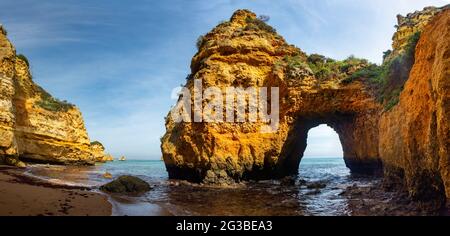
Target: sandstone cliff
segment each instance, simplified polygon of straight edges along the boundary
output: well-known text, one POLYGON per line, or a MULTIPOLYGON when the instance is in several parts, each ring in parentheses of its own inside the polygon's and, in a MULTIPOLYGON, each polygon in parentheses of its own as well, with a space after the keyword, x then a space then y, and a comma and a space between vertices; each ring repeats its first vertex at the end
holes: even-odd
POLYGON ((380 122, 380 155, 383 160, 386 176, 392 178, 404 181, 410 191, 411 196, 415 198, 438 199, 444 200, 444 188, 450 197, 450 155, 449 149, 450 141, 450 95, 449 91, 450 85, 450 10, 446 10, 434 18, 423 28, 420 39, 416 48, 415 61, 408 79, 400 96, 399 104, 390 111, 382 114, 380 122))
POLYGON ((93 141, 95 142, 91 142, 91 145, 92 153, 96 162, 105 163, 105 162, 114 161, 114 157, 112 155, 108 154, 105 153, 105 148, 102 143, 98 142, 99 141, 93 141))
POLYGON ((198 39, 199 52, 192 58, 191 73, 185 86, 193 93, 195 81, 201 79, 203 87, 216 86, 223 90, 229 86, 246 88, 253 86, 279 87, 280 123, 278 130, 273 133, 258 132, 265 122, 228 123, 188 122, 175 123, 171 118, 172 110, 166 120, 166 133, 161 140, 162 153, 170 177, 208 183, 225 183, 242 180, 275 178, 297 173, 299 164, 306 146, 307 133, 309 129, 320 124, 327 124, 338 133, 343 149, 345 162, 352 172, 370 174, 384 172, 387 182, 399 182, 408 188, 411 197, 420 200, 437 200, 437 204, 442 205, 446 190, 449 197, 449 104, 448 82, 449 74, 449 11, 448 6, 441 8, 426 8, 422 11, 399 18, 399 31, 394 35, 393 51, 387 56, 383 65, 379 66, 351 57, 343 61, 337 61, 318 55, 307 55, 297 48, 288 44, 273 29, 247 10, 237 10, 230 20, 219 25, 206 35, 198 39))
POLYGON ((2 162, 12 164, 18 164, 19 160, 52 163, 75 164, 92 164, 94 160, 89 140, 80 111, 73 105, 56 99, 34 83, 31 76, 27 59, 21 55, 16 55, 15 49, 6 36, 6 31, 2 29, 0 33, 0 132, 0 157, 2 162))
POLYGON ((170 118, 166 121, 167 133, 162 139, 162 147, 163 155, 170 177, 209 182, 228 182, 235 180, 279 177, 297 173, 299 163, 306 147, 307 132, 311 128, 324 123, 334 128, 340 136, 344 151, 344 159, 353 172, 370 172, 379 171, 381 167, 378 152, 378 116, 376 116, 381 108, 364 84, 359 81, 344 85, 342 81, 347 74, 366 62, 351 59, 347 62, 336 62, 330 59, 309 57, 299 49, 286 43, 282 37, 276 34, 275 30, 257 18, 255 14, 245 10, 238 10, 228 22, 223 23, 201 38, 200 50, 191 61, 192 74, 186 85, 192 91, 194 79, 201 79, 204 87, 213 86, 224 88, 229 86, 246 88, 252 86, 280 87, 280 123, 278 131, 273 133, 263 133, 259 131, 264 122, 248 123, 174 123, 170 118), (313 70, 308 66, 308 61, 312 67, 324 64, 335 67, 336 74, 330 73, 323 77, 320 68, 313 70))
POLYGON ((392 54, 388 55, 387 59, 390 59, 403 52, 404 52, 406 46, 410 37, 414 34, 423 30, 423 29, 435 15, 447 9, 450 9, 450 4, 440 8, 434 7, 426 7, 422 10, 407 14, 407 16, 397 15, 397 19, 398 23, 396 27, 397 27, 397 31, 394 33, 392 47, 392 54))

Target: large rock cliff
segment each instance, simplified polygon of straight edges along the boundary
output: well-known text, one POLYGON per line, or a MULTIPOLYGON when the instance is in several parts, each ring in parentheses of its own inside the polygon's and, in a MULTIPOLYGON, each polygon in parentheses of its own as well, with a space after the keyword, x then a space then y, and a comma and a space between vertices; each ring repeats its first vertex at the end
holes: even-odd
POLYGON ((405 48, 408 43, 408 39, 414 34, 423 30, 423 29, 435 15, 449 8, 449 5, 440 8, 434 7, 425 7, 423 10, 410 13, 405 16, 397 15, 398 24, 396 25, 397 29, 392 39, 393 40, 392 47, 392 54, 387 58, 389 59, 394 57, 404 52, 405 48))
POLYGON ((0 162, 11 164, 18 164, 19 160, 52 163, 75 164, 93 164, 94 160, 90 143, 80 111, 73 105, 54 98, 44 90, 33 82, 26 57, 16 54, 15 49, 6 36, 6 32, 1 26, 0 35, 0 149, 0 162))
POLYGON ((415 51, 415 61, 409 76, 400 95, 399 104, 390 111, 382 114, 380 121, 380 144, 379 149, 384 165, 386 177, 402 181, 408 187, 411 196, 415 198, 436 199, 444 200, 444 188, 447 193, 447 197, 450 197, 450 95, 449 91, 450 87, 450 10, 446 10, 432 19, 423 29, 415 51))
MULTIPOLYGON (((192 60, 192 73, 186 85, 192 92, 195 80, 202 80, 202 87, 215 86, 224 89, 229 86, 246 88, 253 86, 278 87, 280 100, 279 109, 279 129, 275 132, 261 134, 260 129, 266 122, 222 123, 174 123, 170 116, 166 121, 167 133, 162 139, 162 147, 163 155, 170 177, 209 182, 227 182, 231 180, 256 179, 278 177, 297 173, 300 160, 306 147, 307 133, 309 129, 324 123, 334 128, 341 138, 346 163, 353 172, 375 172, 380 170, 381 163, 378 157, 378 113, 381 107, 367 89, 365 84, 360 82, 343 83, 343 79, 350 73, 368 62, 351 58, 344 62, 339 62, 318 56, 308 56, 299 49, 286 43, 282 37, 276 34, 275 30, 256 17, 254 13, 244 10, 238 10, 229 21, 221 24, 199 40, 199 51, 192 60), (325 64, 333 69, 330 73, 322 73, 326 68, 319 68, 325 64)), ((235 113, 237 108, 233 107, 235 113)))
MULTIPOLYGON (((320 124, 327 124, 337 132, 343 147, 345 163, 353 173, 380 173, 383 169, 388 181, 400 182, 409 189, 411 197, 421 200, 438 199, 438 204, 442 204, 445 197, 444 188, 450 193, 449 176, 449 95, 448 91, 449 65, 449 6, 442 8, 426 8, 422 11, 399 18, 399 30, 394 37, 393 51, 386 56, 384 65, 379 66, 351 57, 343 61, 336 61, 316 54, 307 55, 294 46, 290 45, 269 26, 249 10, 237 10, 229 21, 220 24, 198 41, 199 52, 192 58, 191 71, 185 86, 194 93, 196 81, 200 81, 203 89, 214 86, 224 93, 226 87, 279 87, 279 126, 276 132, 259 132, 267 123, 263 121, 234 123, 226 122, 174 122, 171 111, 166 120, 166 133, 161 140, 163 157, 170 177, 208 183, 225 183, 242 180, 276 178, 296 173, 305 149, 308 130, 320 124), (404 30, 411 26, 412 31, 404 30)), ((231 107, 232 115, 241 112, 237 107, 231 107)), ((202 101, 202 106, 208 105, 212 98, 202 101)), ((196 103, 195 96, 190 97, 192 104, 196 103)), ((231 108, 225 106, 219 113, 231 108)))

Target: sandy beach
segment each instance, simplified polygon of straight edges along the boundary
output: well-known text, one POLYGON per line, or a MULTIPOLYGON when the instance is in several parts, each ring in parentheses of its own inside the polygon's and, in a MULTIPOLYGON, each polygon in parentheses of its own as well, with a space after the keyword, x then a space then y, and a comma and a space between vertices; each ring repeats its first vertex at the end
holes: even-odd
POLYGON ((100 193, 93 192, 86 188, 51 184, 24 175, 22 169, 0 165, 0 215, 5 216, 110 216, 112 212, 112 205, 108 200, 107 196, 100 193))

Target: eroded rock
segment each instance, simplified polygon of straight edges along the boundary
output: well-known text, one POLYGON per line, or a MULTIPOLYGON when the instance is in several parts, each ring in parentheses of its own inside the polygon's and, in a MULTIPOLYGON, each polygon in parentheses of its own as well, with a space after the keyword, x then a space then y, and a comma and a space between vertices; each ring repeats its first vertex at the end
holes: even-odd
POLYGON ((266 123, 260 122, 229 123, 187 122, 176 123, 171 118, 171 112, 166 120, 166 133, 161 140, 162 153, 170 178, 183 179, 195 182, 218 183, 232 181, 267 179, 295 175, 305 148, 308 130, 320 124, 327 124, 338 133, 343 148, 345 163, 353 173, 370 174, 380 173, 384 167, 385 185, 396 188, 406 187, 410 198, 423 201, 436 200, 436 205, 442 205, 445 196, 450 197, 450 156, 449 152, 450 128, 449 72, 450 12, 449 5, 442 8, 427 8, 423 11, 399 18, 399 30, 394 37, 394 51, 386 58, 398 56, 406 49, 405 40, 417 31, 422 31, 418 44, 414 45, 415 59, 409 77, 400 91, 399 102, 387 104, 377 101, 376 90, 362 78, 358 80, 343 80, 342 74, 349 75, 368 65, 356 64, 341 70, 334 76, 324 77, 315 70, 313 75, 307 65, 309 57, 299 49, 289 44, 270 27, 254 24, 257 15, 246 10, 237 10, 229 21, 221 24, 203 37, 197 53, 192 59, 190 76, 185 86, 192 92, 196 81, 201 80, 203 88, 214 86, 221 88, 263 86, 279 88, 280 120, 277 132, 261 134, 260 129, 266 123))
POLYGON ((49 163, 68 164, 93 164, 94 160, 91 150, 88 136, 84 124, 81 113, 78 108, 67 102, 54 98, 43 89, 34 83, 30 73, 28 60, 22 55, 16 55, 15 49, 6 37, 5 31, 0 29, 0 156, 3 163, 21 165, 19 160, 49 163))
POLYGON ((93 141, 95 142, 91 142, 91 145, 92 153, 94 157, 96 162, 104 163, 107 162, 114 161, 114 157, 112 155, 108 154, 105 153, 105 148, 102 143, 101 143, 97 141, 93 141))
POLYGON ((125 176, 121 176, 114 180, 100 187, 100 190, 112 193, 141 193, 146 192, 151 190, 151 188, 149 184, 143 180, 137 177, 133 176, 123 175, 125 176))
MULTIPOLYGON (((360 67, 360 63, 349 64, 339 76, 330 76, 326 78, 319 78, 312 74, 307 62, 307 55, 299 49, 289 44, 269 26, 257 21, 255 13, 245 10, 239 10, 234 13, 229 22, 222 23, 204 36, 199 50, 192 60, 191 66, 192 72, 185 86, 192 92, 196 82, 201 80, 202 87, 215 86, 224 90, 228 87, 240 88, 257 87, 279 87, 279 126, 276 132, 268 133, 260 132, 267 123, 261 122, 214 123, 202 122, 174 122, 169 113, 166 123, 167 132, 162 139, 162 153, 170 178, 183 179, 195 182, 216 183, 254 179, 264 179, 277 178, 297 174, 299 163, 305 149, 308 130, 324 123, 332 127, 339 135, 342 142, 346 164, 354 172, 373 172, 381 169, 381 162, 378 157, 378 115, 382 106, 377 103, 366 85, 358 81, 347 84, 342 84, 343 74, 350 73, 360 67)), ((232 107, 235 114, 239 112, 236 107, 232 107)))

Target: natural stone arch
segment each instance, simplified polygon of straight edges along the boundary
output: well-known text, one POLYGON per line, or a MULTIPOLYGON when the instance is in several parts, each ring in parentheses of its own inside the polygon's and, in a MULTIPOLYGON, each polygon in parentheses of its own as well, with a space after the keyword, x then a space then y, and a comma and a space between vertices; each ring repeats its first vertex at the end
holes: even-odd
POLYGON ((310 130, 322 124, 325 124, 336 132, 343 150, 343 158, 347 167, 350 169, 351 173, 358 174, 377 174, 381 172, 382 168, 382 164, 377 156, 359 155, 354 144, 360 137, 354 136, 356 124, 355 123, 355 116, 351 114, 341 114, 337 112, 336 113, 327 115, 323 117, 299 117, 293 126, 286 141, 283 146, 278 166, 277 167, 277 176, 282 177, 288 175, 294 175, 298 174, 299 166, 307 146, 308 134, 310 130))
MULTIPOLYGON (((279 87, 280 95, 280 125, 277 132, 269 134, 258 133, 261 123, 176 123, 166 118, 166 133, 161 140, 163 158, 170 177, 208 183, 220 183, 245 179, 276 178, 295 173, 297 169, 298 155, 303 152, 306 131, 320 121, 333 127, 339 135, 343 148, 346 165, 355 173, 374 173, 383 168, 384 183, 405 186, 413 200, 434 201, 436 206, 443 206, 450 193, 449 128, 448 87, 450 13, 447 5, 441 8, 426 9, 407 16, 408 24, 399 24, 399 31, 412 27, 411 33, 422 31, 420 39, 415 47, 414 63, 397 101, 393 100, 378 102, 374 96, 385 89, 373 85, 370 81, 360 75, 351 76, 362 68, 367 68, 367 63, 354 64, 344 69, 334 70, 331 76, 322 77, 320 68, 313 71, 306 62, 311 58, 294 46, 287 44, 282 37, 276 34, 274 29, 256 20, 256 15, 246 10, 237 10, 228 22, 223 23, 201 38, 198 52, 192 59, 190 75, 186 85, 192 92, 192 79, 201 79, 204 86, 216 85, 222 88, 229 86, 247 87, 256 86, 279 87), (431 12, 435 17, 417 17, 431 12)), ((395 47, 390 57, 401 56, 405 45, 399 45, 400 49, 395 47)), ((313 60, 329 60, 320 55, 313 60)))
POLYGON ((283 177, 297 172, 299 159, 306 146, 306 134, 309 129, 324 122, 334 128, 339 135, 343 146, 346 165, 355 173, 372 173, 381 167, 378 155, 378 117, 381 107, 366 84, 356 81, 345 83, 337 76, 324 79, 318 78, 306 67, 302 66, 306 59, 306 55, 296 47, 289 45, 279 36, 269 29, 258 31, 248 27, 256 18, 255 14, 244 10, 239 10, 234 14, 229 22, 220 25, 203 37, 199 52, 193 57, 191 67, 192 72, 185 86, 192 92, 194 88, 194 81, 200 80, 204 89, 210 86, 217 86, 223 89, 230 87, 277 87, 279 91, 279 127, 275 133, 259 133, 260 128, 266 123, 259 122, 229 123, 225 122, 219 123, 194 122, 176 123, 172 120, 170 113, 166 121, 166 133, 162 139, 162 153, 170 178, 185 179, 197 182, 218 183, 251 179, 266 179, 283 177), (284 63, 281 68, 288 66, 287 58, 297 58, 298 64, 294 70, 280 69, 279 63, 284 63))

